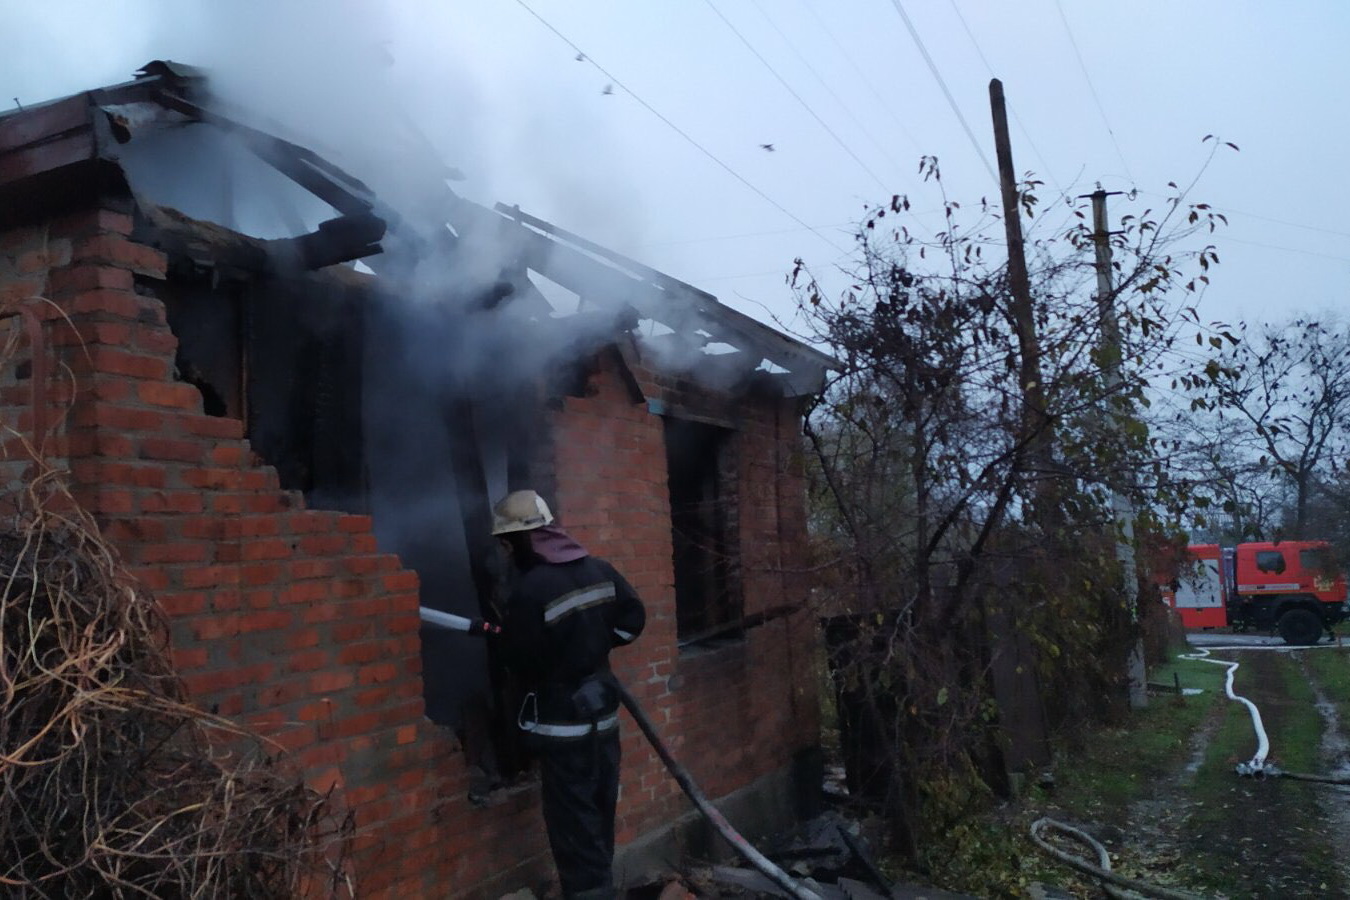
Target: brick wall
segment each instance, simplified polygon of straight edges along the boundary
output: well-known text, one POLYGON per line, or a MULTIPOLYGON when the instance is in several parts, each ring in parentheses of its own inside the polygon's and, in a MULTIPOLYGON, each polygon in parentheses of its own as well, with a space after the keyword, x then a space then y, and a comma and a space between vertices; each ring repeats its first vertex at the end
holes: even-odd
MULTIPOLYGON (((748 629, 744 640, 711 649, 680 650, 677 641, 669 498, 662 419, 633 398, 609 355, 589 385, 590 397, 568 398, 555 420, 559 516, 569 531, 591 550, 615 563, 644 598, 650 620, 641 641, 614 654, 614 667, 670 741, 671 748, 709 796, 721 797, 793 762, 794 753, 819 744, 819 710, 813 676, 814 622, 805 610, 748 629)), ((792 576, 793 547, 803 547, 805 515, 798 418, 792 401, 761 399, 738 402, 694 389, 634 365, 633 370, 646 396, 664 406, 724 416, 735 429, 742 580, 746 616, 805 601, 803 579, 792 576)), ((624 733, 624 763, 620 808, 620 841, 626 841, 668 822, 688 808, 687 800, 631 723, 624 733)))
MULTIPOLYGON (((152 289, 166 267, 162 254, 129 241, 131 218, 110 207, 0 233, 0 304, 40 297, 53 373, 47 397, 53 410, 69 408, 48 439, 49 456, 69 469, 73 492, 171 617, 174 658, 197 703, 253 723, 283 746, 306 780, 321 791, 333 785, 358 824, 352 863, 362 897, 487 896, 547 878, 551 868, 534 789, 519 790, 486 810, 470 806, 462 755, 452 736, 424 718, 418 642, 417 576, 376 546, 368 517, 304 509, 300 496, 280 490, 276 473, 253 454, 238 420, 203 415, 199 391, 173 379, 175 341, 152 289)), ((809 670, 810 623, 802 614, 752 629, 744 642, 710 654, 681 657, 676 644, 668 502, 661 421, 625 391, 614 364, 595 376, 593 397, 568 399, 555 418, 555 467, 562 518, 580 540, 618 564, 647 600, 651 623, 642 642, 616 654, 616 666, 710 795, 719 796, 787 763, 796 749, 815 743, 817 727, 809 670)), ((789 460, 796 419, 783 403, 765 403, 746 411, 740 439, 747 612, 787 601, 791 585, 776 572, 780 548, 799 538, 800 481, 775 474, 789 460)), ((687 808, 677 788, 630 722, 625 731, 620 842, 659 826, 687 808)), ((5 422, 31 423, 23 367, 11 365, 0 376, 5 422)), ((5 441, 9 484, 24 465, 5 441)), ((643 384, 653 396, 669 391, 647 375, 643 384)))

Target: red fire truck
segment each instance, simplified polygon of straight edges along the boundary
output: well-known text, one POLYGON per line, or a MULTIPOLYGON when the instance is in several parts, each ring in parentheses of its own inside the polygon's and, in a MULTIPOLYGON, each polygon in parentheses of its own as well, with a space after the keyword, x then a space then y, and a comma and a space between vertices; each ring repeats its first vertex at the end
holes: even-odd
POLYGON ((1327 541, 1292 541, 1245 543, 1227 549, 1215 544, 1192 545, 1188 549, 1188 559, 1164 594, 1178 612, 1185 628, 1233 627, 1237 630, 1277 630, 1286 643, 1298 645, 1316 644, 1331 627, 1350 616, 1345 573, 1338 570, 1327 541))

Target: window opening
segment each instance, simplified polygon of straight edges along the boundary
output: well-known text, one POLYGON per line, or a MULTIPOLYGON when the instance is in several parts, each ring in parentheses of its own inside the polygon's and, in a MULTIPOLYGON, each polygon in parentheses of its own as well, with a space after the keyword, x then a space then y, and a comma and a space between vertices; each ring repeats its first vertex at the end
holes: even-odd
POLYGON ((736 541, 737 512, 732 432, 718 426, 667 417, 664 424, 672 524, 673 561, 677 614, 677 636, 682 645, 720 637, 740 637, 743 608, 736 541))
POLYGON ((1283 553, 1279 551, 1257 551, 1256 556, 1256 565, 1258 570, 1264 573, 1280 574, 1286 570, 1286 564, 1283 553))
POLYGON ((1330 579, 1335 577, 1337 566, 1332 552, 1329 547, 1316 547, 1299 550, 1299 564, 1303 571, 1321 578, 1330 579))

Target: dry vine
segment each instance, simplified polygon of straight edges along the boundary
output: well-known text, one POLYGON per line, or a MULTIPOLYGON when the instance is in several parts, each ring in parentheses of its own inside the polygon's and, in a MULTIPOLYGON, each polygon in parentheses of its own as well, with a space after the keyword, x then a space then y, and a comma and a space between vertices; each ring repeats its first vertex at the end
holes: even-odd
POLYGON ((0 860, 0 895, 19 897, 267 898, 353 894, 343 864, 352 822, 337 815, 331 798, 309 788, 273 755, 263 739, 244 726, 194 708, 169 658, 167 622, 156 603, 127 573, 89 515, 77 507, 55 470, 38 460, 0 531, 0 860))

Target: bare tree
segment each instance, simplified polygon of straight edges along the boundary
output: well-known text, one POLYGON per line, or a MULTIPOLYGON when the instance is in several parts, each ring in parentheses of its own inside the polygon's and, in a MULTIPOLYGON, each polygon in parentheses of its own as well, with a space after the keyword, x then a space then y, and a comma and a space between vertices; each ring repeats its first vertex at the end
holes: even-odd
POLYGON ((1293 494, 1290 512, 1283 523, 1287 537, 1317 537, 1308 530, 1311 503, 1322 493, 1336 489, 1350 450, 1350 331, 1335 320, 1300 316, 1286 323, 1243 330, 1242 340, 1228 351, 1223 361, 1223 376, 1213 383, 1218 410, 1237 417, 1250 429, 1250 440, 1259 447, 1256 463, 1287 484, 1293 494))
MULTIPOLYGON (((869 739, 881 745, 873 775, 902 845, 917 862, 926 835, 942 827, 1001 779, 1008 749, 989 675, 1000 653, 1022 652, 1039 683, 1045 708, 1089 715, 1123 694, 1124 660, 1134 642, 1134 624, 1118 598, 1122 574, 1114 553, 1117 523, 1107 496, 1111 487, 1132 489, 1143 515, 1184 505, 1174 492, 1185 487, 1155 457, 1153 436, 1137 415, 1183 326, 1195 320, 1179 314, 1177 296, 1202 289, 1215 255, 1207 245, 1187 254, 1175 249, 1180 236, 1215 224, 1207 208, 1185 204, 1181 191, 1156 215, 1126 216, 1113 236, 1119 342, 1105 341, 1086 221, 1074 210, 1068 222, 1029 242, 1044 416, 1026 417, 1019 327, 997 241, 985 235, 997 212, 982 201, 969 228, 960 223, 961 206, 946 200, 944 227, 929 239, 917 238, 904 196, 869 211, 859 228, 848 290, 829 298, 800 262, 793 274, 808 321, 843 363, 837 379, 807 418, 813 451, 813 517, 818 543, 834 562, 821 593, 824 612, 845 623, 836 674, 850 701, 869 705, 869 739), (1105 377, 1106 356, 1118 361, 1119 377, 1105 377)), ((1035 212, 1034 181, 1018 187, 1023 214, 1035 212)), ((1177 376, 1190 386, 1209 381, 1203 369, 1177 376)), ((924 160, 924 176, 941 183, 936 160, 924 160)))

